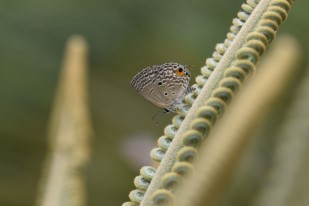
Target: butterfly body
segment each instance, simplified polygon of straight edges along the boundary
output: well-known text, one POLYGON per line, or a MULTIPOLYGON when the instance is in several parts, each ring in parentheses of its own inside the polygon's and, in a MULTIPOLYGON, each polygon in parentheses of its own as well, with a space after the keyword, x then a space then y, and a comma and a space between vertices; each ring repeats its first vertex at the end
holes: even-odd
POLYGON ((131 82, 131 85, 137 93, 141 95, 146 99, 151 102, 155 105, 169 111, 173 111, 176 107, 180 105, 182 101, 185 96, 190 90, 189 83, 190 77, 190 73, 185 66, 180 64, 171 62, 160 65, 156 65, 145 68, 134 77, 131 82))

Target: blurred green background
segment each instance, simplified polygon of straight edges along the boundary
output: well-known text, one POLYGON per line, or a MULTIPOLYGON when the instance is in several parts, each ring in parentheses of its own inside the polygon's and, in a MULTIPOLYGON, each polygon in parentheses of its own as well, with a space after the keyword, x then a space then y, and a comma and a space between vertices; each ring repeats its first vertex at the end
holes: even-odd
MULTIPOLYGON (((0 137, 0 205, 12 206, 33 205, 36 197, 38 184, 47 150, 47 134, 48 122, 62 61, 66 40, 73 34, 82 34, 89 43, 89 101, 95 135, 92 141, 92 159, 87 170, 87 189, 89 205, 94 206, 101 205, 116 206, 127 200, 129 191, 133 189, 133 178, 137 175, 141 164, 147 160, 150 147, 162 133, 163 126, 170 121, 171 115, 161 117, 159 127, 150 119, 158 109, 136 94, 129 86, 130 79, 145 66, 173 61, 188 65, 195 65, 192 71, 194 77, 204 63, 206 57, 210 57, 216 44, 223 41, 233 18, 240 9, 241 0, 234 1, 226 0, 164 1, 133 0, 129 1, 95 0, 86 1, 76 0, 42 0, 14 1, 2 0, 0 6, 0 137), (136 139, 140 138, 146 141, 140 145, 127 142, 131 138, 136 139), (138 159, 136 162, 128 160, 128 156, 138 159)), ((307 56, 309 47, 309 1, 297 1, 293 7, 288 20, 281 28, 280 32, 293 34, 301 43, 307 56)))

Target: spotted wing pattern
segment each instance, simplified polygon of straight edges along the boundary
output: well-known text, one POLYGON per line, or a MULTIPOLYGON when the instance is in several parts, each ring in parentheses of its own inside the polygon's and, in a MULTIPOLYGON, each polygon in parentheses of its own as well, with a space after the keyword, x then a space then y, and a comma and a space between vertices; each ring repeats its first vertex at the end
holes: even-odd
POLYGON ((190 78, 190 74, 186 67, 180 64, 176 63, 166 63, 161 65, 156 65, 149 67, 145 68, 134 77, 131 82, 131 86, 134 88, 136 92, 140 94, 145 98, 157 106, 164 108, 169 108, 176 102, 182 101, 182 100, 187 92, 190 78), (180 73, 184 75, 179 75, 179 71, 183 71, 180 73))

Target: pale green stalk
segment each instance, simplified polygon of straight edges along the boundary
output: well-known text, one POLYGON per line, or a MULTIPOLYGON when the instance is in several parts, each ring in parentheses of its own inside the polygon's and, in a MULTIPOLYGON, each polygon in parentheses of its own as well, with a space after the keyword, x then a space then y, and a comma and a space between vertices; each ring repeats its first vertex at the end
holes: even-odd
POLYGON ((272 104, 280 98, 284 93, 290 79, 296 76, 295 66, 299 60, 300 52, 298 48, 298 44, 292 39, 286 37, 281 39, 268 60, 253 79, 249 83, 230 106, 229 112, 214 129, 212 133, 201 148, 199 157, 195 164, 196 172, 186 180, 176 197, 176 201, 174 205, 181 206, 197 206, 214 205, 218 199, 227 183, 235 167, 237 162, 249 141, 252 134, 271 108, 272 104))
POLYGON ((176 155, 178 151, 182 148, 181 138, 180 138, 183 133, 189 129, 189 126, 198 108, 203 105, 210 96, 214 88, 216 88, 226 68, 228 68, 235 58, 235 55, 238 50, 245 42, 245 37, 256 27, 259 20, 268 7, 271 0, 261 0, 240 30, 230 46, 225 53, 198 96, 185 118, 177 132, 171 144, 158 168, 155 175, 152 180, 146 192, 142 202, 141 201, 141 206, 146 206, 151 205, 151 198, 153 193, 160 188, 160 184, 162 176, 171 170, 173 166, 176 159, 176 155))
POLYGON ((44 172, 41 182, 37 205, 44 206, 81 206, 86 205, 86 199, 84 175, 82 170, 89 158, 89 140, 91 133, 89 114, 87 102, 86 80, 87 58, 87 46, 85 41, 81 36, 70 37, 67 46, 63 66, 61 73, 57 92, 51 116, 49 132, 49 149, 47 159, 45 163, 44 172))
POLYGON ((297 206, 308 205, 309 203, 308 193, 309 187, 309 169, 308 165, 309 161, 308 154, 309 156, 309 106, 309 73, 307 70, 306 75, 297 91, 295 93, 295 97, 287 111, 284 119, 278 130, 274 150, 274 155, 272 158, 272 163, 266 176, 262 181, 261 186, 254 199, 254 206, 286 206, 290 205, 297 206))

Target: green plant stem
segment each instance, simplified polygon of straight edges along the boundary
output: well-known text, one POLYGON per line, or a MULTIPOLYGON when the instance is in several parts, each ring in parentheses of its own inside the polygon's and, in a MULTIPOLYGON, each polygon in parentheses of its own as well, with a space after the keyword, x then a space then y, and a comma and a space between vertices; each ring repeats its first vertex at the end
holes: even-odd
POLYGON ((180 138, 183 133, 189 129, 189 126, 198 108, 203 105, 210 96, 213 89, 217 87, 218 83, 222 77, 225 70, 232 62, 235 58, 236 51, 245 43, 245 37, 256 27, 259 20, 263 14, 266 10, 271 0, 261 0, 250 16, 240 30, 230 46, 225 53, 217 66, 211 75, 209 79, 198 96, 185 118, 166 153, 157 170, 155 175, 150 184, 141 203, 141 206, 146 206, 151 205, 151 197, 154 192, 160 188, 161 179, 163 175, 170 171, 175 162, 177 153, 182 147, 181 138, 180 138))
POLYGON ((84 179, 81 169, 85 166, 89 158, 89 140, 91 133, 91 129, 87 103, 86 80, 86 74, 87 64, 86 60, 87 52, 87 46, 85 41, 82 37, 74 36, 69 39, 66 50, 64 61, 57 92, 50 121, 49 140, 49 153, 45 164, 43 177, 41 181, 41 187, 38 201, 38 205, 45 206, 57 206, 62 205, 71 206, 81 206, 86 204, 85 188, 84 179))
POLYGON ((202 146, 200 151, 200 155, 196 163, 196 173, 186 180, 176 199, 175 205, 180 206, 197 206, 214 205, 228 181, 233 170, 237 162, 250 139, 252 133, 270 109, 273 103, 278 100, 288 86, 288 80, 296 75, 295 66, 299 60, 300 53, 298 45, 293 39, 286 37, 279 40, 273 52, 254 78, 249 83, 230 106, 229 112, 214 129, 212 133, 202 146))
POLYGON ((254 199, 254 206, 283 206, 294 205, 292 206, 308 205, 309 201, 308 194, 309 183, 308 179, 309 169, 308 165, 309 145, 309 140, 308 136, 309 132, 309 112, 308 108, 309 102, 309 96, 307 95, 309 91, 309 73, 307 70, 305 78, 302 81, 300 86, 294 94, 296 94, 284 118, 283 122, 280 126, 276 135, 276 142, 271 166, 268 171, 266 176, 262 180, 261 187, 254 199))

